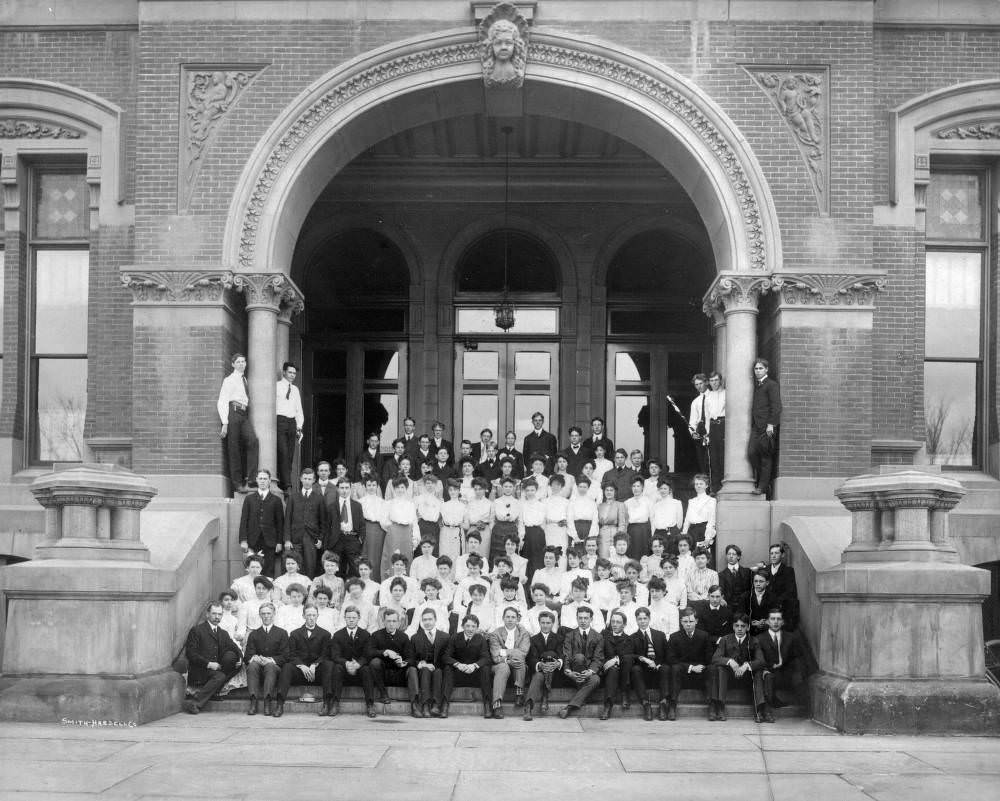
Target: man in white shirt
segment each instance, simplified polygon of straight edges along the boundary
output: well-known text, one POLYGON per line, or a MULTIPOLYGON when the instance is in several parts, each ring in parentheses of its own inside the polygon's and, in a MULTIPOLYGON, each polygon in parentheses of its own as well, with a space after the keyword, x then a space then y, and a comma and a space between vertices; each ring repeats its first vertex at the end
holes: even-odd
POLYGON ((282 367, 282 377, 276 384, 277 446, 277 470, 280 489, 287 492, 291 484, 291 471, 294 452, 296 444, 302 441, 304 417, 299 389, 294 384, 297 373, 297 369, 293 362, 285 361, 282 367))
POLYGON ((709 419, 706 415, 706 393, 709 387, 707 376, 701 372, 692 377, 692 382, 698 394, 691 404, 688 423, 692 438, 696 441, 696 454, 699 473, 708 473, 708 450, 704 443, 707 432, 709 419))
POLYGON ((231 359, 233 371, 224 379, 217 403, 217 409, 221 422, 220 437, 226 440, 230 476, 235 492, 249 493, 248 478, 256 474, 258 455, 258 442, 249 415, 248 383, 246 376, 247 361, 245 355, 236 352, 231 359))

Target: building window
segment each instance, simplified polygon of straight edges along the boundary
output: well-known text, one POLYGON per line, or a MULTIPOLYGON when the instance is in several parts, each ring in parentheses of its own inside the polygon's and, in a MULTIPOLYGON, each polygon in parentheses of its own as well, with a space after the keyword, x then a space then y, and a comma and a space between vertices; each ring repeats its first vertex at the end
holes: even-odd
POLYGON ((985 170, 949 170, 932 171, 927 197, 924 394, 927 454, 932 463, 954 467, 976 468, 981 466, 983 453, 984 369, 986 302, 984 290, 988 260, 988 223, 984 212, 989 189, 985 170))
POLYGON ((39 170, 32 174, 32 203, 29 210, 32 319, 31 356, 31 459, 33 463, 82 461, 83 456, 83 437, 87 398, 87 349, 89 258, 89 197, 84 172, 39 170))

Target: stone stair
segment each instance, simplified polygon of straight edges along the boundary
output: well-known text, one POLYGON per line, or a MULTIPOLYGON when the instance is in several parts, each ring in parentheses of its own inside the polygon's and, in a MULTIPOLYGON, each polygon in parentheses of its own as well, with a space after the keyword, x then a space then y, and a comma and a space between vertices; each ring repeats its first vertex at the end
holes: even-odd
MULTIPOLYGON (((305 688, 296 686, 291 688, 284 707, 285 714, 319 714, 321 694, 319 688, 305 688), (301 695, 311 691, 317 701, 301 701, 301 695)), ((478 689, 463 687, 456 687, 449 710, 451 716, 482 716, 482 706, 478 689)), ((677 709, 677 719, 706 719, 707 709, 703 694, 695 690, 682 690, 677 709)), ((395 717, 407 717, 411 713, 406 688, 390 687, 386 689, 392 701, 389 705, 375 704, 378 716, 395 717)), ((248 704, 247 689, 238 689, 223 697, 216 697, 206 705, 205 710, 245 714, 248 704)), ((749 693, 733 690, 730 694, 726 707, 728 717, 734 719, 753 719, 754 713, 749 693)), ((364 715, 363 693, 360 687, 348 686, 343 689, 340 705, 341 714, 364 715)), ((592 695, 589 703, 573 715, 597 719, 601 711, 603 702, 603 690, 598 690, 592 695)), ((554 717, 573 693, 568 688, 555 688, 551 691, 548 717, 554 717)), ((642 706, 633 699, 629 710, 624 710, 620 704, 613 707, 612 718, 642 719, 642 706)), ((807 718, 806 707, 796 704, 775 709, 775 718, 807 718)), ((521 718, 522 710, 515 708, 513 691, 509 689, 504 698, 504 716, 521 718)), ((536 707, 533 714, 537 719, 541 715, 536 707)), ((650 697, 655 703, 655 694, 651 693, 650 697)))

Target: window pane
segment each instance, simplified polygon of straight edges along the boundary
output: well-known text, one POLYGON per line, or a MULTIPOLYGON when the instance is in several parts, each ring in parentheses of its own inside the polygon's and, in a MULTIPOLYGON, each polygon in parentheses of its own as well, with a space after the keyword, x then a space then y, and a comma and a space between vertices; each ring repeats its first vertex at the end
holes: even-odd
POLYGON ((399 416, 398 393, 365 393, 363 400, 363 429, 365 437, 372 432, 379 433, 382 451, 392 450, 389 444, 398 436, 398 422, 399 416))
POLYGON ((974 448, 976 425, 977 373, 979 365, 971 363, 926 362, 924 372, 925 388, 926 446, 932 464, 956 465, 972 465, 976 463, 974 448))
POLYGON ((37 363, 37 376, 36 438, 37 458, 42 461, 81 461, 83 453, 83 435, 87 395, 87 359, 39 359, 37 363))
MULTIPOLYGON (((515 325, 507 334, 551 334, 558 333, 558 308, 519 308, 515 306, 515 325)), ((492 308, 464 308, 457 311, 457 333, 502 333, 495 323, 495 316, 492 308)))
POLYGON ((84 174, 37 173, 35 208, 35 237, 47 239, 82 239, 88 237, 88 190, 84 174))
POLYGON ((465 351, 463 355, 463 379, 468 380, 478 380, 497 381, 499 377, 499 353, 492 351, 465 351))
POLYGON ((489 428, 495 432, 498 428, 498 411, 499 405, 498 396, 494 394, 474 395, 468 394, 463 396, 462 405, 462 438, 475 442, 479 442, 479 433, 484 428, 489 428))
POLYGON ((545 431, 552 431, 554 424, 551 418, 551 396, 547 394, 516 394, 514 398, 514 414, 513 429, 516 433, 518 442, 522 442, 524 436, 534 430, 530 419, 535 412, 541 412, 545 418, 545 431))
POLYGON ((633 396, 617 395, 615 399, 615 421, 614 440, 616 448, 623 448, 630 452, 634 449, 640 449, 644 455, 648 455, 648 444, 646 432, 649 426, 648 396, 633 396))
POLYGON ((380 380, 398 380, 399 372, 399 365, 398 352, 394 350, 371 350, 364 353, 364 378, 380 380))
POLYGON ((313 356, 313 379, 318 380, 342 380, 347 378, 347 351, 316 351, 313 356))
POLYGON ((549 381, 551 377, 551 355, 547 352, 515 352, 515 380, 528 380, 549 381))
POLYGON ((615 380, 621 382, 649 382, 651 373, 650 362, 650 354, 645 352, 615 353, 615 380))
POLYGON ((89 253, 84 250, 39 250, 36 254, 35 299, 36 316, 35 321, 35 352, 41 354, 83 354, 87 352, 88 273, 89 253))
POLYGON ((931 176, 927 192, 927 237, 933 239, 966 239, 981 240, 983 236, 983 214, 980 182, 980 176, 976 174, 934 172, 931 176))
POLYGON ((979 358, 981 340, 980 325, 981 297, 981 254, 977 252, 953 252, 927 251, 926 256, 926 293, 925 354, 930 357, 948 357, 979 358))

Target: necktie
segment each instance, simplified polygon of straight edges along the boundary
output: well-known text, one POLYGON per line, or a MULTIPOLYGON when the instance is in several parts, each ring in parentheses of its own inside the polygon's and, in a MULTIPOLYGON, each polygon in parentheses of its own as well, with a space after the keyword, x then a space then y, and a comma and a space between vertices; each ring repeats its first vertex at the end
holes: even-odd
POLYGON ((290 399, 291 389, 292 388, 290 383, 289 382, 288 387, 286 393, 286 400, 290 399))
POLYGON ((307 490, 303 490, 303 496, 304 498, 308 498, 309 494, 309 491, 307 490))
POLYGON ((655 650, 652 643, 651 638, 649 631, 647 630, 646 634, 647 646, 647 657, 655 661, 655 650))
POLYGON ((244 389, 248 396, 248 382, 246 377, 245 374, 242 377, 242 381, 244 389))

